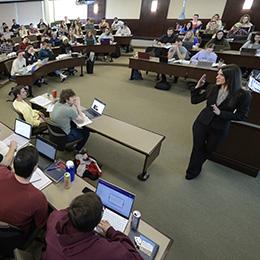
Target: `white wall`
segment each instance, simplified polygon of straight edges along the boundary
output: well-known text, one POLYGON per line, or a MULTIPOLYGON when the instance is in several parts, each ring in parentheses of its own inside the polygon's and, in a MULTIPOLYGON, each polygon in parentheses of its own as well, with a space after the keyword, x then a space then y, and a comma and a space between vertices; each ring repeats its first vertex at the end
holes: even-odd
POLYGON ((119 19, 139 19, 140 17, 141 3, 143 2, 140 0, 107 0, 106 3, 106 18, 111 19, 113 19, 115 17, 119 17, 119 19))
POLYGON ((0 4, 0 23, 5 22, 10 26, 12 24, 12 20, 14 17, 19 24, 24 24, 26 25, 32 22, 36 24, 43 15, 43 2, 39 1, 40 2, 24 2, 18 3, 0 4))
POLYGON ((63 20, 64 18, 64 16, 66 16, 70 19, 75 19, 78 17, 80 17, 82 19, 86 19, 87 17, 87 5, 76 5, 76 0, 54 0, 54 19, 57 20, 63 20))
MULTIPOLYGON (((226 0, 218 0, 214 1, 210 0, 187 0, 186 12, 185 13, 186 18, 190 18, 192 17, 194 13, 198 13, 201 19, 202 18, 207 19, 212 17, 215 13, 218 13, 221 17, 222 15, 226 4, 226 0)), ((168 12, 168 19, 174 19, 178 18, 180 14, 182 9, 182 5, 183 1, 181 0, 171 0, 168 12)))

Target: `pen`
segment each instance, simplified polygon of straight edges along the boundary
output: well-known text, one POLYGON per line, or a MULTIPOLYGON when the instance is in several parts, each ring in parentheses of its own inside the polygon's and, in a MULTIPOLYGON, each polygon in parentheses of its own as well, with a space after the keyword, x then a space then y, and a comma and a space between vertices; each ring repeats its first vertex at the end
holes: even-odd
POLYGON ((56 167, 52 168, 46 170, 48 171, 52 171, 58 169, 60 167, 56 167))

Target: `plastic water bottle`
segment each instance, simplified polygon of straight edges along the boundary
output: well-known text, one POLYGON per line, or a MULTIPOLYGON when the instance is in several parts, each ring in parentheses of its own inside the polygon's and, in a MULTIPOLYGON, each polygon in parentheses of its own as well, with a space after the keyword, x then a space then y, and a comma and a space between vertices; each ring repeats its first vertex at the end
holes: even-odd
POLYGON ((68 160, 66 163, 66 171, 70 173, 70 181, 73 182, 75 178, 75 166, 73 162, 74 161, 68 160))

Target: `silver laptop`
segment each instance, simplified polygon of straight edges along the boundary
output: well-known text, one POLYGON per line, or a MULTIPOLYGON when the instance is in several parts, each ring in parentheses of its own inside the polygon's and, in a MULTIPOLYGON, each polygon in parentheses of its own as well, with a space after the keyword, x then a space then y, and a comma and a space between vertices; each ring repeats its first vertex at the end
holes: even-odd
POLYGON ((32 132, 32 126, 24 121, 19 119, 17 119, 15 120, 14 129, 14 133, 9 136, 5 139, 2 141, 7 145, 9 145, 12 140, 16 141, 17 145, 17 150, 18 150, 22 147, 28 144, 30 140, 32 132))
POLYGON ((60 182, 63 178, 64 174, 66 171, 66 167, 64 162, 60 160, 56 161, 56 157, 57 151, 56 145, 50 142, 42 137, 38 136, 36 139, 36 142, 35 146, 39 153, 39 160, 38 164, 40 169, 43 170, 46 175, 56 183, 60 182))
POLYGON ((198 61, 197 65, 203 67, 210 67, 214 64, 212 62, 204 61, 198 61))
POLYGON ((85 115, 90 119, 92 119, 98 117, 102 115, 105 108, 106 104, 100 100, 96 98, 95 98, 92 104, 91 108, 90 108, 85 111, 85 115))
POLYGON ((114 229, 119 231, 124 232, 129 220, 132 210, 135 199, 135 195, 117 186, 102 179, 99 179, 96 190, 96 193, 101 199, 105 209, 104 210, 102 220, 107 220, 114 228, 114 229))

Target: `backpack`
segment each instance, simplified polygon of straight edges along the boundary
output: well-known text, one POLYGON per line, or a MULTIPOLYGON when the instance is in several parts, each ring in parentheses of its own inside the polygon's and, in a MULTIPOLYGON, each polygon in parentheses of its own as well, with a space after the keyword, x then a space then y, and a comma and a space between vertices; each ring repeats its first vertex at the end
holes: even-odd
POLYGON ((87 177, 91 179, 92 180, 97 180, 102 174, 102 172, 96 160, 85 153, 83 154, 77 154, 75 157, 74 163, 76 167, 76 171, 77 175, 83 178, 87 177))

